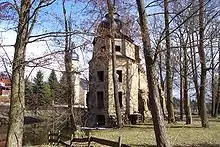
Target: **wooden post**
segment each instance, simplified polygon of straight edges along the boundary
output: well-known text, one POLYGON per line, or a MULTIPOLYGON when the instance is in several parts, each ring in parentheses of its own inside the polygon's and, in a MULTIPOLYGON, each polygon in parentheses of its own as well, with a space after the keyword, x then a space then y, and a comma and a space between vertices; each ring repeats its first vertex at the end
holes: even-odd
POLYGON ((57 138, 57 146, 59 146, 59 144, 61 136, 61 131, 59 130, 57 138))
POLYGON ((74 138, 74 134, 71 134, 70 146, 72 146, 72 143, 74 138))
POLYGON ((91 141, 91 132, 89 132, 88 137, 88 147, 90 147, 91 141))
POLYGON ((121 147, 121 143, 122 141, 121 137, 119 137, 118 142, 118 147, 121 147))
POLYGON ((50 132, 48 132, 48 143, 50 146, 50 141, 51 137, 50 136, 50 132))

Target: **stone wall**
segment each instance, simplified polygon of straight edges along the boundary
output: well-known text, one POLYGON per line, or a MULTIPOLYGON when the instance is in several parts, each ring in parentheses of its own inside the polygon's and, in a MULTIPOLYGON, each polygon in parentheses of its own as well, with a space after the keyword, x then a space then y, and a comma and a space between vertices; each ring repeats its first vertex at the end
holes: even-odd
MULTIPOLYGON (((111 40, 108 35, 108 29, 104 28, 105 29, 99 28, 99 32, 100 36, 95 38, 93 44, 94 45, 93 56, 89 64, 89 88, 88 107, 90 115, 89 118, 90 126, 95 126, 97 121, 96 118, 101 115, 104 116, 105 125, 109 126, 111 123, 111 118, 116 116, 115 107, 113 86, 112 71, 112 63, 111 54, 112 50, 111 44, 111 40), (103 91, 104 97, 103 102, 103 107, 97 107, 97 92, 103 91), (104 81, 100 83, 97 73, 99 71, 104 71, 104 81)), ((144 107, 148 107, 147 106, 147 98, 148 96, 146 76, 143 71, 143 76, 139 71, 139 61, 140 63, 139 54, 139 47, 134 44, 131 40, 125 37, 119 36, 120 32, 115 39, 115 46, 117 46, 116 55, 116 70, 120 70, 122 73, 122 81, 118 82, 118 92, 122 92, 122 102, 121 111, 124 117, 126 117, 131 114, 138 113, 139 109, 139 93, 140 87, 143 92, 140 101, 144 103, 144 107)), ((146 113, 149 110, 146 108, 146 113)))
MULTIPOLYGON (((117 62, 116 60, 117 67, 116 65, 116 70, 122 70, 122 82, 118 82, 118 91, 121 92, 122 92, 122 99, 123 107, 120 109, 122 109, 122 113, 131 114, 138 111, 138 67, 136 63, 131 60, 117 56, 117 62)), ((109 76, 109 80, 108 84, 109 90, 108 88, 109 98, 109 105, 110 103, 109 110, 109 114, 114 115, 115 115, 114 98, 113 88, 112 73, 112 65, 110 60, 109 65, 109 72, 108 70, 109 76)))
POLYGON ((140 69, 139 72, 139 88, 141 93, 140 94, 141 99, 143 100, 144 106, 144 117, 147 118, 151 118, 151 114, 149 109, 148 106, 148 96, 149 98, 148 91, 148 87, 147 76, 144 70, 142 69, 140 69))

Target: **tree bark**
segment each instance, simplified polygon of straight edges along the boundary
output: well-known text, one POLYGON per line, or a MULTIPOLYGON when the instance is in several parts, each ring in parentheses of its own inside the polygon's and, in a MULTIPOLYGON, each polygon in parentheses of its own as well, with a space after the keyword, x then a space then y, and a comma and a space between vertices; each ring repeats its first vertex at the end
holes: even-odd
POLYGON ((169 17, 168 4, 168 0, 164 0, 164 14, 165 20, 166 42, 166 79, 167 79, 166 83, 167 91, 167 102, 168 118, 168 123, 174 123, 175 121, 174 108, 174 104, 172 92, 172 79, 171 62, 171 56, 170 43, 170 39, 169 22, 169 17))
POLYGON ((198 110, 198 114, 200 117, 200 110, 201 112, 200 107, 200 96, 199 92, 200 94, 199 89, 198 78, 196 60, 197 62, 196 57, 195 45, 194 40, 195 42, 194 37, 194 33, 192 32, 191 36, 192 38, 192 42, 190 39, 191 52, 190 50, 191 58, 192 56, 191 62, 193 77, 194 87, 195 85, 196 97, 198 110))
MULTIPOLYGON (((166 101, 164 93, 164 85, 163 74, 162 70, 163 72, 162 65, 162 51, 159 55, 159 66, 158 64, 159 68, 160 80, 160 87, 158 84, 160 99, 160 104, 161 102, 162 111, 165 119, 166 117, 165 111, 166 107, 166 101)), ((158 51, 161 51, 161 47, 162 46, 158 45, 158 51)))
POLYGON ((25 63, 26 43, 28 39, 28 20, 30 12, 31 1, 29 0, 22 0, 19 15, 18 30, 16 39, 14 56, 12 70, 12 80, 11 99, 10 108, 9 121, 9 125, 6 144, 7 147, 22 147, 23 131, 24 118, 25 102, 25 77, 24 79, 25 66, 24 61, 25 63))
MULTIPOLYGON (((164 70, 162 69, 162 54, 161 53, 159 54, 159 71, 160 71, 160 84, 163 92, 164 91, 164 80, 163 80, 163 72, 162 72, 164 70)), ((161 50, 161 48, 159 47, 159 50, 161 50)), ((160 45, 159 45, 160 46, 160 45)))
POLYGON ((182 64, 182 53, 181 49, 183 48, 180 48, 180 54, 179 52, 180 56, 180 61, 179 65, 180 71, 180 120, 183 121, 183 74, 181 73, 183 73, 182 69, 183 71, 182 64))
POLYGON ((75 85, 72 69, 72 57, 73 51, 71 39, 71 35, 68 35, 68 32, 72 30, 71 29, 70 24, 68 27, 68 23, 66 11, 65 0, 62 0, 62 4, 64 20, 65 30, 66 34, 65 39, 65 56, 64 54, 65 69, 66 83, 67 87, 66 91, 66 95, 68 98, 69 103, 70 121, 71 126, 74 131, 76 128, 74 113, 73 107, 74 103, 74 99, 75 93, 74 89, 75 85))
POLYGON ((209 127, 207 115, 206 109, 205 98, 206 79, 206 59, 204 49, 204 0, 199 0, 199 8, 200 6, 199 15, 199 37, 200 35, 199 44, 198 50, 200 59, 201 71, 200 91, 200 103, 201 113, 200 111, 202 127, 208 128, 209 127))
MULTIPOLYGON (((218 72, 218 85, 217 98, 216 97, 217 101, 217 102, 215 110, 215 117, 219 116, 218 115, 220 102, 220 65, 219 63, 218 72)), ((218 45, 219 59, 218 58, 220 64, 220 38, 218 41, 218 45)))
POLYGON ((214 81, 215 77, 215 72, 214 74, 215 70, 214 59, 213 42, 212 35, 211 33, 210 43, 211 55, 211 89, 212 101, 212 105, 211 116, 215 116, 215 109, 216 103, 215 88, 215 79, 214 81))
POLYGON ((166 131, 165 124, 162 111, 161 109, 160 100, 157 84, 156 74, 155 67, 155 63, 154 63, 150 40, 150 37, 148 28, 147 24, 146 13, 143 0, 136 0, 137 5, 139 14, 139 18, 141 30, 142 39, 143 43, 144 54, 146 65, 147 73, 147 77, 149 92, 149 101, 151 108, 151 112, 153 120, 154 125, 154 129, 156 138, 157 146, 160 147, 171 147, 170 142, 167 136, 166 131))
POLYGON ((183 46, 184 54, 184 64, 183 69, 184 73, 183 77, 184 81, 183 90, 184 95, 183 93, 184 99, 184 107, 186 119, 186 124, 191 124, 192 122, 191 108, 190 104, 190 100, 188 96, 188 65, 187 50, 187 42, 186 40, 184 47, 183 46))
POLYGON ((166 103, 165 99, 164 92, 158 82, 158 87, 160 99, 160 103, 163 114, 163 117, 166 118, 165 110, 166 108, 166 103))
POLYGON ((113 15, 114 15, 114 12, 115 0, 112 5, 110 1, 111 0, 107 0, 108 12, 110 18, 111 26, 110 31, 111 41, 112 57, 112 70, 113 84, 114 94, 115 108, 117 119, 117 127, 119 128, 123 127, 122 115, 121 112, 119 100, 118 93, 118 82, 116 70, 116 61, 115 44, 115 39, 114 41, 116 33, 115 22, 113 15))

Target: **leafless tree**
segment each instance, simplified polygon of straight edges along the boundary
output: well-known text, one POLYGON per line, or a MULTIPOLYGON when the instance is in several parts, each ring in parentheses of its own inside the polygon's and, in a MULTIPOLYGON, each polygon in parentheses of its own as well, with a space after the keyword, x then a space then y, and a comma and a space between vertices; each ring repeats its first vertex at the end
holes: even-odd
POLYGON ((55 1, 47 1, 41 0, 37 3, 35 8, 32 7, 34 7, 31 0, 23 0, 21 1, 19 6, 16 0, 14 4, 9 4, 13 5, 16 12, 17 13, 19 18, 17 26, 17 34, 16 41, 14 47, 15 49, 12 70, 12 89, 11 94, 10 115, 9 126, 8 130, 6 146, 10 147, 13 146, 22 146, 23 132, 24 115, 25 105, 25 79, 24 75, 25 69, 25 65, 26 47, 38 16, 39 12, 41 8, 46 7, 53 3, 55 1), (30 9, 34 9, 33 13, 30 9))
POLYGON ((151 106, 154 106, 151 108, 151 112, 153 119, 155 133, 157 144, 157 146, 162 147, 166 146, 167 147, 171 146, 168 138, 167 137, 166 130, 164 124, 164 120, 162 110, 160 105, 160 101, 158 89, 157 84, 156 74, 152 51, 151 45, 150 36, 147 24, 145 7, 144 5, 144 1, 142 0, 136 0, 139 14, 139 18, 142 36, 143 46, 147 72, 147 77, 149 92, 149 101, 151 106))
POLYGON ((117 82, 118 82, 117 78, 116 67, 116 59, 115 46, 115 42, 116 28, 115 23, 116 23, 114 19, 115 0, 113 2, 113 3, 109 0, 107 0, 108 13, 109 15, 111 27, 110 30, 111 42, 112 58, 112 75, 113 79, 114 95, 115 107, 117 119, 117 125, 119 128, 123 127, 122 115, 121 115, 119 99, 118 94, 118 86, 117 82))
POLYGON ((174 105, 172 91, 172 79, 171 62, 171 56, 170 41, 169 18, 168 4, 168 0, 164 0, 164 14, 165 22, 166 46, 166 92, 167 103, 168 117, 168 123, 174 123, 175 121, 174 109, 174 105))
POLYGON ((199 0, 199 4, 200 8, 199 13, 199 43, 198 50, 200 59, 201 69, 200 92, 200 98, 199 96, 200 102, 200 106, 201 110, 200 114, 201 118, 202 127, 208 128, 209 127, 207 114, 205 100, 205 96, 206 78, 206 58, 204 50, 204 0, 199 0))

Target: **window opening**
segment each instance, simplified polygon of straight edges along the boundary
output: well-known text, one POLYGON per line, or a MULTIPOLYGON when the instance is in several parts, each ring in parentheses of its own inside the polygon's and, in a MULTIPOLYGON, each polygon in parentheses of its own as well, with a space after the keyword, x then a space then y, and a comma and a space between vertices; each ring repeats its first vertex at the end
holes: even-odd
POLYGON ((97 71, 97 75, 98 75, 99 82, 103 82, 104 80, 104 71, 97 71))
POLYGON ((105 116, 103 115, 98 115, 96 116, 97 122, 97 126, 104 126, 105 124, 105 116))
POLYGON ((104 46, 103 47, 102 45, 101 50, 103 53, 106 49, 106 47, 104 46))
POLYGON ((122 70, 117 70, 116 72, 118 75, 118 82, 122 82, 122 70))
POLYGON ((121 50, 120 46, 116 45, 115 46, 115 50, 116 52, 120 52, 121 50))
POLYGON ((120 107, 123 107, 122 96, 122 92, 118 92, 119 101, 120 107))
POLYGON ((98 91, 97 94, 97 107, 99 108, 103 108, 104 106, 104 95, 103 91, 98 91))

